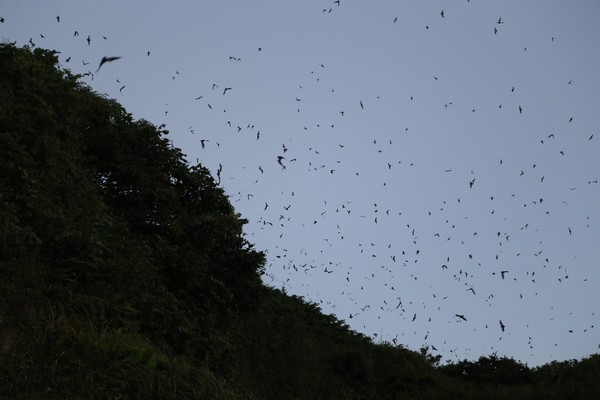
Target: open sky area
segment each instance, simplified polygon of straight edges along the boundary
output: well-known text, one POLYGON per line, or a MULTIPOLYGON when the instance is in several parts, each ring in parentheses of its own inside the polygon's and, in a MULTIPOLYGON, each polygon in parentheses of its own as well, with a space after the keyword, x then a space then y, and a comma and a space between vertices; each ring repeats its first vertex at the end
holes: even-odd
POLYGON ((135 118, 166 126, 174 146, 180 148, 192 164, 199 162, 210 170, 239 213, 249 221, 245 230, 248 240, 268 255, 264 282, 319 304, 325 313, 333 313, 352 328, 373 338, 417 350, 424 346, 447 362, 496 353, 535 366, 556 360, 577 359, 600 351, 600 88, 600 2, 543 0, 276 1, 57 1, 8 0, 0 5, 0 39, 17 45, 58 50, 60 63, 99 93, 118 100, 135 118), (98 69, 102 57, 119 57, 98 69))

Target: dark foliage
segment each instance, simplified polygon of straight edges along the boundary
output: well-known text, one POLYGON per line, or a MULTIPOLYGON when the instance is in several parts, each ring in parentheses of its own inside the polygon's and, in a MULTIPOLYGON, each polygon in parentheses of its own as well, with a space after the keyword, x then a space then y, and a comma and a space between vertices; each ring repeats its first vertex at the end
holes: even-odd
POLYGON ((264 286, 260 279, 265 257, 243 238, 244 221, 203 166, 189 166, 180 150, 169 146, 168 133, 146 121, 136 121, 115 101, 98 95, 69 72, 58 68, 55 52, 0 44, 0 399, 125 399, 129 398, 184 399, 390 399, 503 398, 537 399, 594 398, 600 391, 600 355, 579 361, 555 362, 533 370, 513 360, 494 356, 438 367, 438 357, 388 344, 375 344, 334 317, 323 314, 317 305, 264 286))

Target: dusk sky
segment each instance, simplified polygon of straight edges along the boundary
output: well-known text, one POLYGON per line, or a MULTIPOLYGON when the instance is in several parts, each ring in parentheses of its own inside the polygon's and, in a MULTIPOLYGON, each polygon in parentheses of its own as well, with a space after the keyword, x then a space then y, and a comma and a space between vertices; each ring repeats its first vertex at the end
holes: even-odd
POLYGON ((264 283, 314 302, 377 342, 385 341, 417 350, 424 346, 447 362, 496 353, 535 366, 555 360, 577 359, 600 351, 600 4, 597 0, 563 1, 482 0, 332 1, 58 1, 6 0, 0 7, 0 40, 59 51, 60 66, 82 76, 81 80, 98 92, 121 103, 135 118, 166 125, 173 143, 193 165, 198 162, 209 169, 238 212, 249 221, 245 229, 248 240, 268 255, 264 283), (106 63, 96 71, 103 56, 122 58, 106 63))

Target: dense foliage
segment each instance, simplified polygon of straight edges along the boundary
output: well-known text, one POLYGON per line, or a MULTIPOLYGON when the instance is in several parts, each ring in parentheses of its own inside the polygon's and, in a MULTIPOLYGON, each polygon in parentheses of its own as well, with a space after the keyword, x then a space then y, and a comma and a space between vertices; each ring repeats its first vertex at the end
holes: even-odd
POLYGON ((189 166, 180 150, 169 145, 168 132, 144 120, 136 121, 116 102, 95 93, 68 71, 60 69, 54 51, 30 49, 0 44, 0 398, 95 399, 154 398, 167 399, 359 399, 440 398, 535 399, 594 398, 600 391, 600 355, 578 361, 556 362, 534 369, 507 358, 481 357, 478 361, 438 366, 439 357, 389 344, 375 344, 334 317, 321 313, 318 306, 261 284, 264 256, 243 238, 243 220, 203 166, 189 166))

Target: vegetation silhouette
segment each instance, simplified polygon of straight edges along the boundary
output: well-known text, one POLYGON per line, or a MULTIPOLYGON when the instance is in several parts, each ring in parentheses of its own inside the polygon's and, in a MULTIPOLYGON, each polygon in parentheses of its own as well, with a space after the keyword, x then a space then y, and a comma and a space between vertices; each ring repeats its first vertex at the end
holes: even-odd
POLYGON ((189 165, 180 150, 169 145, 168 132, 143 120, 135 121, 117 102, 95 93, 68 70, 59 69, 56 52, 4 44, 0 45, 0 399, 398 399, 538 399, 595 398, 600 392, 600 355, 593 355, 585 359, 552 363, 532 369, 512 359, 495 355, 444 365, 424 347, 419 353, 388 343, 376 344, 333 316, 322 313, 319 306, 262 284, 265 256, 243 237, 244 220, 234 209, 206 168, 189 165))

